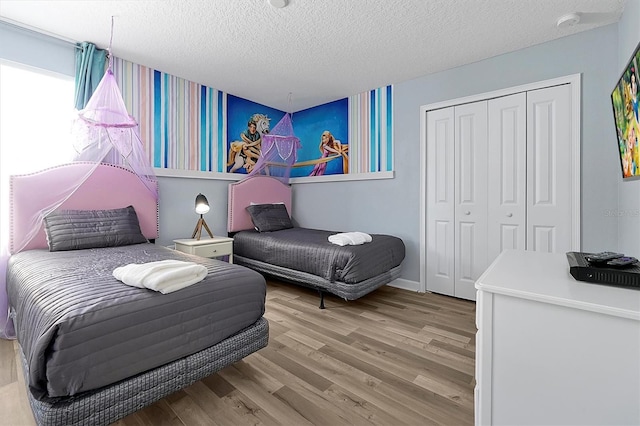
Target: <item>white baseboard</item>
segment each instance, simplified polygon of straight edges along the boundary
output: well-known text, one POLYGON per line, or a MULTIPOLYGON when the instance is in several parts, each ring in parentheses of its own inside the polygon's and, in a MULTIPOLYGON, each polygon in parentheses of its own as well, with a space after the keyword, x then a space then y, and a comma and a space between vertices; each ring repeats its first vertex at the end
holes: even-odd
POLYGON ((398 278, 387 284, 389 286, 390 286, 406 290, 417 292, 419 292, 420 287, 420 283, 415 281, 407 280, 402 278, 398 278))

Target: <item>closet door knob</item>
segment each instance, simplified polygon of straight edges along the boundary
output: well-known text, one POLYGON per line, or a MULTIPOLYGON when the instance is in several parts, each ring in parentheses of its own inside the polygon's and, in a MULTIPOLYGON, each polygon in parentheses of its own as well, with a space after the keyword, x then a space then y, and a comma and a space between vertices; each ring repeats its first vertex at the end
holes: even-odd
POLYGON ((465 211, 464 215, 465 214, 466 215, 470 215, 471 212, 469 211, 465 211))
POLYGON ((506 217, 507 215, 507 217, 511 217, 514 215, 511 213, 507 213, 506 217))

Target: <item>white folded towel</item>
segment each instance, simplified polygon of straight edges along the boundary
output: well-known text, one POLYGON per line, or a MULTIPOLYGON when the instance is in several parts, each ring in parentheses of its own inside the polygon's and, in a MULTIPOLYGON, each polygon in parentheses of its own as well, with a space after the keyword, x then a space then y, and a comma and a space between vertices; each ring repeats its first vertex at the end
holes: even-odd
POLYGON ((359 245, 370 242, 372 241, 372 237, 368 234, 361 232, 348 232, 344 233, 340 233, 328 236, 328 241, 334 244, 342 246, 349 245, 359 245))
POLYGON ((120 267, 115 268, 112 275, 117 279, 128 285, 141 288, 145 288, 160 292, 164 294, 170 293, 181 289, 201 281, 205 278, 208 272, 207 267, 191 262, 187 262, 175 260, 165 260, 161 261, 151 262, 140 264, 130 264, 120 267))

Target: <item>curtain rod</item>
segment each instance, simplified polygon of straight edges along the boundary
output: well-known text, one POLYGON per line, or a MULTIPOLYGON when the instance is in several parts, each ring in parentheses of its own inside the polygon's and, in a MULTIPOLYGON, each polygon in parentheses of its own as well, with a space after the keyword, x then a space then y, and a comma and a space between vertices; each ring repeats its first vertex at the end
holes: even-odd
POLYGON ((64 43, 73 45, 76 49, 80 49, 79 48, 76 41, 41 29, 20 22, 14 21, 4 17, 0 17, 0 23, 1 23, 19 30, 31 33, 36 35, 43 36, 47 36, 55 39, 59 41, 64 43))

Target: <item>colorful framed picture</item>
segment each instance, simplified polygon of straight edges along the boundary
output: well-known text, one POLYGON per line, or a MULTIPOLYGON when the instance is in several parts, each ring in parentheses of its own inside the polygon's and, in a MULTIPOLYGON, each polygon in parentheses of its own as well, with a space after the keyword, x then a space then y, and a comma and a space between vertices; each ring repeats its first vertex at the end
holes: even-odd
POLYGON ((640 42, 636 47, 630 59, 611 94, 611 99, 616 130, 621 169, 623 179, 632 179, 640 177, 640 149, 639 145, 640 133, 640 124, 639 110, 640 94, 638 88, 640 77, 639 67, 640 63, 640 42))

